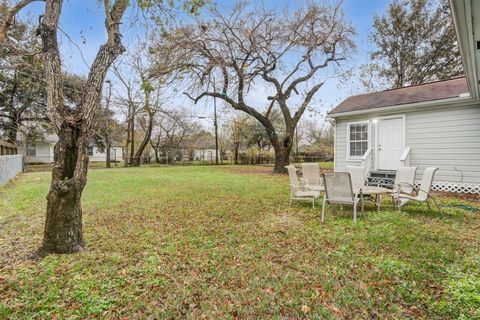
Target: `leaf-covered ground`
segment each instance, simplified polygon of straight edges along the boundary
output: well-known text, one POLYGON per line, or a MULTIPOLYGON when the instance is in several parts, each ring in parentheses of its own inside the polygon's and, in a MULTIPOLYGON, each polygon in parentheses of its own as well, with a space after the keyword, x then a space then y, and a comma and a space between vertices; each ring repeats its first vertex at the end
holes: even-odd
MULTIPOLYGON (((0 188, 0 318, 22 319, 67 318, 126 318, 130 319, 197 318, 257 319, 276 318, 387 319, 410 318, 480 318, 480 214, 445 208, 446 214, 432 213, 423 206, 410 204, 402 215, 392 211, 388 201, 380 213, 375 212, 373 205, 367 205, 367 215, 355 225, 348 207, 332 221, 331 214, 325 225, 320 224, 320 209, 300 203, 288 208, 289 188, 287 178, 256 171, 250 167, 162 167, 101 170, 91 170, 83 199, 85 236, 88 250, 78 255, 51 255, 39 261, 24 260, 41 242, 49 173, 26 173, 5 188, 0 188)), ((460 200, 442 198, 442 204, 458 204, 460 200)))

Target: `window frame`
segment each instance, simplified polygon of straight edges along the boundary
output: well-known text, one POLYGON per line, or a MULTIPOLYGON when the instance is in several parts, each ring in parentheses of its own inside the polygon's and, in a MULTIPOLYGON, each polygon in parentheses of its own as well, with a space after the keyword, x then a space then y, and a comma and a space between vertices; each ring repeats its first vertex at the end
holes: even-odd
POLYGON ((87 156, 92 157, 93 157, 94 153, 94 147, 92 146, 88 146, 87 149, 87 156), (91 153, 90 155, 90 151, 91 149, 91 153))
MULTIPOLYGON (((349 161, 360 162, 366 151, 370 148, 371 148, 371 125, 370 121, 366 120, 362 121, 347 122, 347 127, 346 148, 346 157, 347 161, 349 161), (350 136, 351 126, 354 125, 359 125, 359 124, 363 125, 367 124, 367 148, 365 152, 362 155, 358 156, 351 156, 350 153, 350 145, 352 141, 350 140, 350 136)), ((363 143, 363 140, 359 140, 357 141, 362 141, 363 143)))
POLYGON ((36 144, 34 143, 27 143, 26 152, 26 156, 29 157, 34 157, 38 156, 36 154, 36 144), (32 149, 30 148, 33 148, 34 154, 31 154, 32 149))

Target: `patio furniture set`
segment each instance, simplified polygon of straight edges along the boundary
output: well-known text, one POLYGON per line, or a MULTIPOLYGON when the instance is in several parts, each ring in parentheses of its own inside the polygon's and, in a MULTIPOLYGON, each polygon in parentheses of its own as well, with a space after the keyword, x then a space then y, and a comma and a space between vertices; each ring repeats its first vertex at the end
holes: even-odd
POLYGON ((336 205, 353 205, 354 222, 357 222, 357 216, 358 204, 361 208, 361 214, 364 215, 364 202, 365 198, 371 199, 376 205, 378 210, 380 210, 382 196, 386 195, 391 197, 394 207, 400 211, 403 206, 409 201, 425 202, 430 207, 428 200, 432 200, 438 211, 438 205, 430 194, 434 176, 438 168, 426 168, 419 186, 415 186, 415 179, 417 167, 402 167, 397 170, 393 189, 384 188, 377 185, 368 185, 363 166, 347 166, 346 172, 333 172, 323 173, 318 163, 302 163, 302 178, 298 179, 297 170, 293 165, 286 166, 289 174, 291 189, 290 206, 293 200, 311 201, 313 207, 315 207, 315 202, 324 193, 322 208, 322 223, 325 219, 325 209, 327 204, 330 204, 334 215, 336 205))

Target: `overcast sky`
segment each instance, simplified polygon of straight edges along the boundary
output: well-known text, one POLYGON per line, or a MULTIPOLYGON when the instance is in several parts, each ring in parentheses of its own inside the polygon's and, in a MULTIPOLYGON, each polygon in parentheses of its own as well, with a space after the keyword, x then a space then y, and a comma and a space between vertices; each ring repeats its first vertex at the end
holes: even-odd
MULTIPOLYGON (((61 29, 69 36, 71 41, 60 32, 62 56, 65 69, 78 74, 87 74, 89 66, 95 57, 99 46, 104 42, 106 37, 104 29, 104 16, 103 7, 98 5, 99 1, 95 0, 66 0, 62 12, 60 24, 61 29)), ((344 8, 347 18, 357 30, 356 42, 357 48, 350 63, 356 67, 368 60, 368 53, 371 49, 368 40, 368 35, 371 29, 373 16, 384 12, 389 4, 389 0, 344 0, 344 8)), ((312 106, 317 112, 308 116, 318 118, 318 121, 323 121, 321 115, 346 98, 349 94, 349 86, 339 87, 338 79, 329 79, 316 95, 315 105, 312 106)), ((211 101, 206 100, 199 105, 195 106, 182 97, 177 101, 189 109, 193 115, 212 115, 211 101)), ((286 7, 294 9, 302 1, 282 0, 265 0, 265 6, 281 9, 286 7)), ((43 11, 43 2, 38 2, 29 6, 27 12, 22 13, 22 18, 37 21, 38 14, 43 11)), ((123 24, 124 43, 128 45, 130 39, 138 33, 143 33, 140 28, 130 28, 128 22, 123 24)), ((219 8, 226 8, 230 5, 231 1, 216 0, 219 8)), ((252 99, 264 93, 261 88, 252 94, 252 99)), ((209 126, 208 120, 204 120, 204 125, 209 126)), ((352 86, 355 86, 355 80, 352 78, 352 86)), ((130 9, 129 16, 133 15, 130 9)))

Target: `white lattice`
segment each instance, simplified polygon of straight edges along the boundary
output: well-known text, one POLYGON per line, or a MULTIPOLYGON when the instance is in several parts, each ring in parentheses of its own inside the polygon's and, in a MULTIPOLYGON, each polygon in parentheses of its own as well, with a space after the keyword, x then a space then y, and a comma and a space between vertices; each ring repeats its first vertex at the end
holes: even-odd
POLYGON ((435 181, 433 184, 432 189, 436 191, 440 191, 457 193, 480 194, 480 184, 464 183, 455 182, 441 181, 435 181))
MULTIPOLYGON (((480 194, 480 184, 466 183, 457 182, 441 181, 434 181, 432 187, 433 191, 450 192, 454 193, 475 194, 480 194)), ((393 187, 393 179, 373 177, 369 177, 369 183, 373 185, 377 185, 386 187, 390 188, 393 187)), ((415 186, 419 188, 419 181, 416 181, 415 186)))

